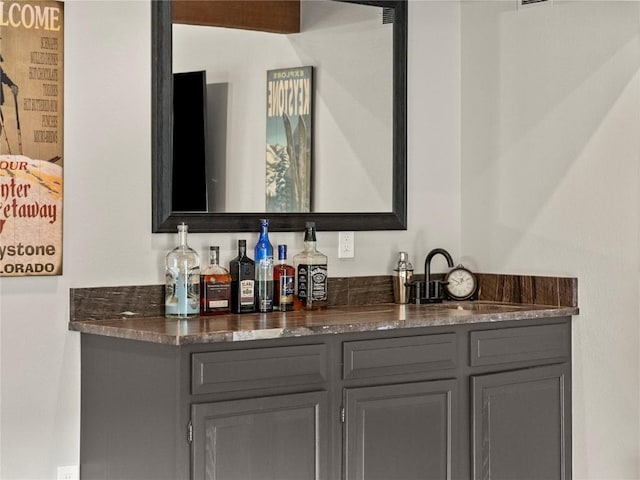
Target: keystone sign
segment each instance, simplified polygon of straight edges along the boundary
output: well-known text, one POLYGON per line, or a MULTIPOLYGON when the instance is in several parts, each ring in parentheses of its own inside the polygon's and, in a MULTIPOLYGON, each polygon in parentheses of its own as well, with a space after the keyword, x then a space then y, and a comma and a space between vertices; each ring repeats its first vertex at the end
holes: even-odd
POLYGON ((62 275, 63 163, 63 78, 64 28, 63 1, 0 1, 0 272, 0 276, 62 275))

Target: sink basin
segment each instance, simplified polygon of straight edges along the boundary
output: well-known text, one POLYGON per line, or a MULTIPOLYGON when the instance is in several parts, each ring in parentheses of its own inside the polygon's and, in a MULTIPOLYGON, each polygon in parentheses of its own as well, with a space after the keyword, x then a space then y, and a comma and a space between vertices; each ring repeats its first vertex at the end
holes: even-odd
POLYGON ((419 307, 436 310, 455 310, 466 311, 483 312, 510 311, 517 310, 520 306, 512 304, 507 304, 484 302, 475 302, 471 301, 467 302, 455 302, 445 301, 441 303, 423 304, 419 307))

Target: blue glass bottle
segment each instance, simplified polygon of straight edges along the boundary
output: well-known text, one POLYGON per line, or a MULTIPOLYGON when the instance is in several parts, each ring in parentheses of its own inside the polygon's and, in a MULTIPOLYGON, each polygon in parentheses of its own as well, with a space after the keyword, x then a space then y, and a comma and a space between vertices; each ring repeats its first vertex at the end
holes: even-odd
POLYGON ((269 240, 268 233, 269 219, 260 219, 260 234, 254 250, 256 290, 256 309, 260 312, 273 312, 273 270, 274 264, 273 247, 269 240))

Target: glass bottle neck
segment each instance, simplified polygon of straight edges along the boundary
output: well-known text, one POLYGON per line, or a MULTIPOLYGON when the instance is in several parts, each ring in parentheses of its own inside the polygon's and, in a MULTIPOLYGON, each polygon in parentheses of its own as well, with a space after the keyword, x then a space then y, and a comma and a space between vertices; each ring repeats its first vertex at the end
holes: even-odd
POLYGON ((184 248, 188 248, 187 239, 187 231, 181 228, 178 232, 178 246, 184 248))
POLYGON ((246 240, 239 240, 238 243, 238 257, 242 257, 246 256, 246 240))
POLYGON ((307 243, 311 243, 311 242, 315 244, 316 240, 315 228, 307 228, 305 231, 304 240, 305 246, 307 243))

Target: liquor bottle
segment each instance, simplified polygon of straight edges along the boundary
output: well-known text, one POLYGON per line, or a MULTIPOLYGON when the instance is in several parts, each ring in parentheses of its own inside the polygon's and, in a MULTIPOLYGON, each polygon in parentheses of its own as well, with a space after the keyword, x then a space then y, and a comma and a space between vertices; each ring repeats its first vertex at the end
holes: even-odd
POLYGON ((256 310, 260 312, 273 312, 273 248, 268 236, 268 227, 269 223, 268 219, 260 219, 260 232, 259 237, 254 249, 256 269, 255 273, 256 285, 256 310))
POLYGON ((219 246, 210 246, 209 251, 210 264, 200 272, 200 315, 204 316, 222 314, 230 312, 231 283, 231 276, 228 270, 219 264, 219 246))
POLYGON ((238 240, 238 256, 230 261, 231 287, 231 309, 233 313, 249 313, 255 311, 255 264, 253 260, 246 255, 246 240, 238 240))
POLYGON ((314 222, 307 222, 305 227, 304 246, 303 251, 295 255, 293 258, 296 280, 296 288, 294 298, 294 308, 298 309, 302 308, 311 310, 323 308, 327 306, 328 262, 327 256, 323 254, 316 249, 316 234, 314 222))
POLYGON ((273 296, 274 309, 282 311, 286 311, 293 310, 293 301, 295 286, 295 270, 292 266, 287 264, 287 246, 281 243, 278 247, 278 263, 274 268, 274 298, 273 296))
POLYGON ((199 315, 199 256, 187 243, 188 226, 183 223, 178 226, 178 245, 166 255, 165 317, 182 318, 195 316, 199 315))

